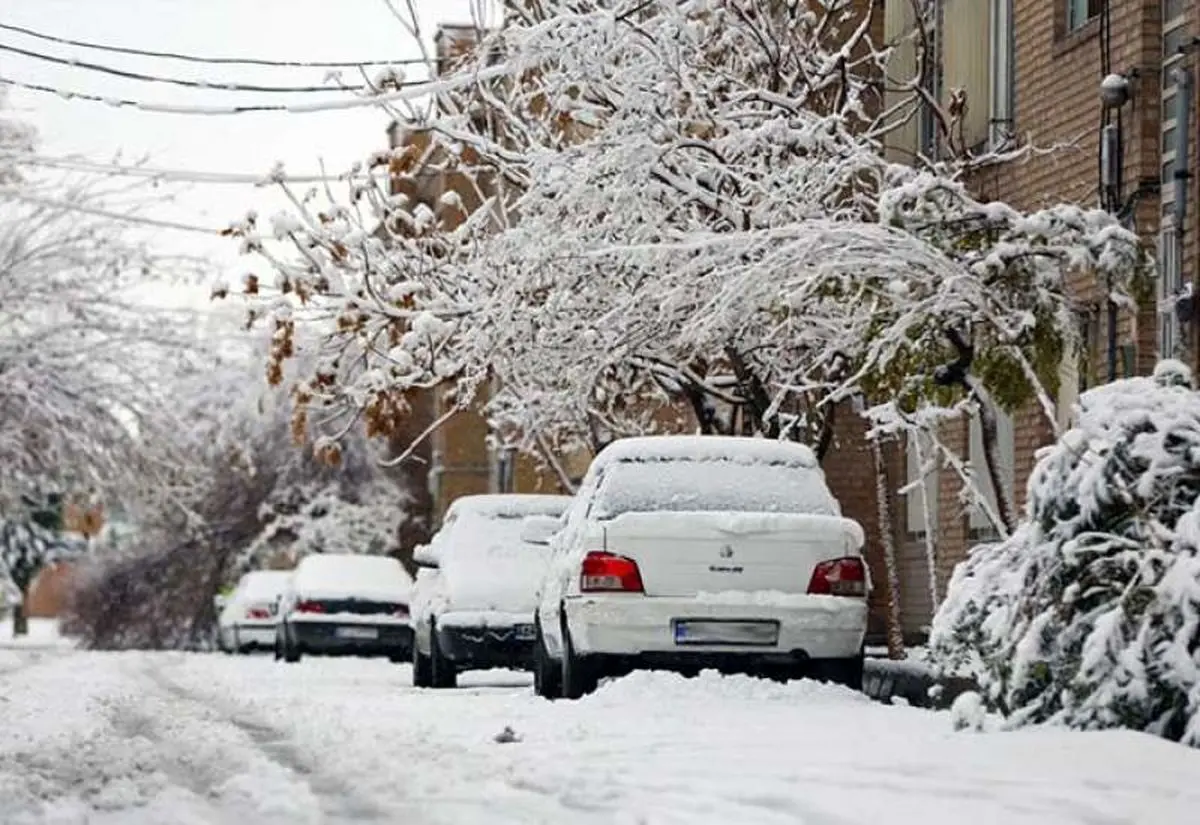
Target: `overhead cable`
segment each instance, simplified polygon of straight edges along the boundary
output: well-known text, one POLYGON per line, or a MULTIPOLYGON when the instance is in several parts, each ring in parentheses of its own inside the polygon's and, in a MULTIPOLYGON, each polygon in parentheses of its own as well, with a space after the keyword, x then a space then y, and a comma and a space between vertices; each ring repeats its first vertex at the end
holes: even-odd
POLYGON ((223 230, 161 219, 147 217, 130 213, 123 213, 84 205, 69 201, 64 201, 27 194, 0 187, 0 200, 11 199, 33 205, 90 215, 123 222, 209 235, 220 236, 223 230))
POLYGON ((71 156, 55 157, 19 152, 0 152, 0 158, 11 164, 116 176, 143 178, 180 183, 219 184, 234 184, 264 186, 280 183, 307 184, 361 180, 368 177, 387 178, 386 173, 350 172, 338 175, 322 174, 291 174, 279 168, 264 174, 189 170, 112 163, 107 164, 71 156))
MULTIPOLYGON (((0 50, 43 61, 143 82, 156 82, 198 89, 245 92, 282 93, 342 92, 372 92, 370 86, 342 87, 324 85, 314 86, 294 86, 264 85, 249 83, 195 80, 147 74, 79 60, 48 55, 1 43, 0 50)), ((391 81, 389 87, 417 85, 420 81, 391 81)))
POLYGON ((288 61, 253 58, 200 56, 180 53, 114 46, 56 36, 15 25, 0 23, 0 30, 7 30, 50 42, 113 53, 217 65, 250 65, 255 66, 321 68, 356 68, 366 66, 393 65, 426 65, 428 61, 422 58, 342 61, 288 61))
POLYGON ((292 104, 196 105, 157 103, 77 92, 43 84, 31 83, 0 76, 0 84, 30 91, 56 95, 67 100, 78 100, 103 104, 117 108, 128 108, 154 113, 211 116, 237 115, 261 112, 273 112, 302 114, 370 107, 388 103, 415 99, 425 95, 452 91, 505 75, 510 71, 506 65, 490 66, 470 74, 463 74, 443 79, 413 82, 408 88, 366 96, 354 96, 344 99, 292 104))

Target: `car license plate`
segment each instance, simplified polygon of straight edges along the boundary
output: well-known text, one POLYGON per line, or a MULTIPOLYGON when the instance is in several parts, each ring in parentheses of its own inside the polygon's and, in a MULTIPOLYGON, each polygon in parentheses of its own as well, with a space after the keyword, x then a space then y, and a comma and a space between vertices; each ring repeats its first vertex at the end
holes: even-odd
POLYGON ((520 624, 515 626, 515 638, 519 640, 530 640, 535 638, 536 634, 534 625, 530 624, 520 624))
POLYGON ((347 626, 336 627, 335 635, 340 638, 359 640, 373 640, 378 638, 378 629, 373 627, 347 626))
POLYGON ((675 643, 679 645, 728 645, 751 646, 774 646, 778 643, 779 625, 777 621, 737 620, 675 620, 673 624, 675 643))

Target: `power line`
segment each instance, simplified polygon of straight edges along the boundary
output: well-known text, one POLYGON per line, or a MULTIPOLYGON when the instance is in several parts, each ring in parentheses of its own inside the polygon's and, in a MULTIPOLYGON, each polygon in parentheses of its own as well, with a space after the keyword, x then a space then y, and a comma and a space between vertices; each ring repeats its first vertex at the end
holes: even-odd
POLYGON ((14 192, 0 188, 0 199, 11 199, 34 205, 74 212, 130 223, 216 236, 220 236, 223 230, 161 219, 147 217, 86 206, 76 203, 14 192))
POLYGON ((208 106, 158 103, 88 94, 45 85, 15 80, 0 75, 0 84, 30 91, 56 95, 65 99, 99 103, 118 108, 129 108, 152 113, 213 116, 237 115, 262 112, 301 114, 369 107, 392 102, 411 100, 426 94, 436 94, 454 90, 505 75, 510 71, 504 64, 483 69, 476 72, 443 79, 414 82, 407 88, 368 96, 356 96, 345 99, 293 104, 263 104, 208 106))
POLYGON ((382 65, 428 65, 424 58, 347 61, 282 61, 251 58, 223 57, 205 57, 180 53, 156 51, 108 45, 50 35, 27 28, 0 22, 0 29, 15 32, 46 41, 83 48, 115 53, 216 65, 251 65, 255 66, 319 68, 353 68, 382 65))
MULTIPOLYGON (((40 53, 5 44, 0 43, 0 51, 5 51, 31 58, 60 65, 94 71, 113 76, 146 82, 159 82, 191 88, 226 91, 280 93, 300 93, 344 91, 353 92, 371 91, 369 86, 343 87, 319 86, 284 86, 200 81, 146 74, 70 58, 64 58, 40 53)), ((420 81, 405 81, 389 85, 403 87, 415 85, 420 81)))
POLYGON ((108 175, 141 178, 181 183, 220 184, 233 184, 263 186, 279 183, 308 184, 357 180, 368 178, 387 178, 387 173, 360 172, 340 175, 314 174, 293 175, 281 170, 264 174, 186 170, 157 167, 99 163, 76 157, 52 157, 20 152, 0 152, 0 158, 17 165, 29 166, 108 175))

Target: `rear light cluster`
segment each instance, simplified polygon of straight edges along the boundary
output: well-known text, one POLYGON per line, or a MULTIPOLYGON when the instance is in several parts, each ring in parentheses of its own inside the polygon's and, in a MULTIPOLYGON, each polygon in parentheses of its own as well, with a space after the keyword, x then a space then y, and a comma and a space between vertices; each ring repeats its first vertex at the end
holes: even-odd
POLYGON ((580 588, 582 592, 645 592, 637 563, 629 558, 600 551, 591 551, 585 557, 582 564, 580 579, 580 588))
POLYGON ((269 609, 261 607, 251 607, 246 612, 246 618, 261 620, 269 619, 271 615, 269 609))
POLYGON ((866 569, 861 559, 856 557, 846 557, 819 562, 815 567, 809 582, 807 593, 812 594, 857 597, 867 596, 866 577, 866 569))
POLYGON ((325 613, 324 605, 317 601, 307 600, 303 600, 296 603, 294 610, 299 613, 325 613))
POLYGON ((390 611, 393 616, 399 618, 405 618, 409 617, 409 610, 408 606, 401 604, 390 605, 391 609, 390 611))

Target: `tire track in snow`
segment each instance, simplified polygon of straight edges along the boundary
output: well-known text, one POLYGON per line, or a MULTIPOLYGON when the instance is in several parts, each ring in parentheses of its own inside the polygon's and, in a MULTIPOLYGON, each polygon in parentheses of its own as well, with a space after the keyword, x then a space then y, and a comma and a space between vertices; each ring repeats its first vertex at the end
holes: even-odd
POLYGON ((152 667, 148 663, 142 673, 156 688, 176 702, 201 714, 206 715, 237 730, 267 759, 307 786, 320 805, 321 822, 330 824, 363 825, 390 823, 397 821, 397 811, 385 811, 371 801, 361 797, 346 783, 319 770, 283 732, 259 720, 251 718, 241 709, 228 706, 200 693, 191 690, 168 676, 161 667, 152 667))

